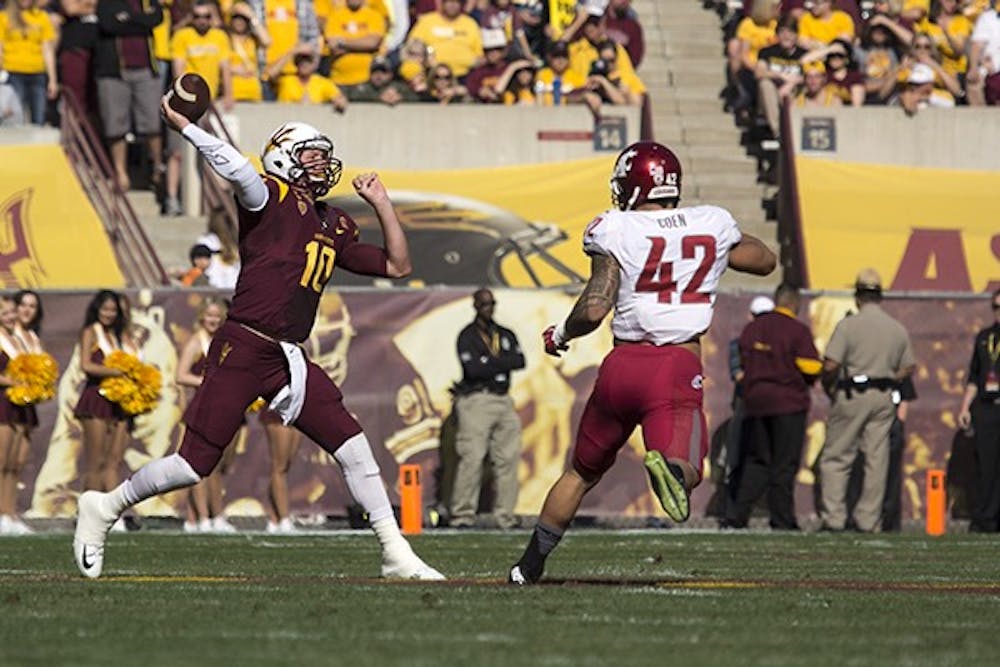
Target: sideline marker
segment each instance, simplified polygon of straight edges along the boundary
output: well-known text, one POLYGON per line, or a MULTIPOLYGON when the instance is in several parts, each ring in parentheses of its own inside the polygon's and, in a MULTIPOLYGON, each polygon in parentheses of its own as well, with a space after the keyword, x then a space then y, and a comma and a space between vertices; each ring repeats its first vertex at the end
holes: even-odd
POLYGON ((406 464, 399 466, 400 505, 400 514, 401 532, 410 536, 422 533, 422 490, 420 476, 420 465, 406 464))
POLYGON ((946 504, 945 471, 932 469, 927 471, 926 480, 926 534, 933 536, 940 536, 946 532, 946 504))

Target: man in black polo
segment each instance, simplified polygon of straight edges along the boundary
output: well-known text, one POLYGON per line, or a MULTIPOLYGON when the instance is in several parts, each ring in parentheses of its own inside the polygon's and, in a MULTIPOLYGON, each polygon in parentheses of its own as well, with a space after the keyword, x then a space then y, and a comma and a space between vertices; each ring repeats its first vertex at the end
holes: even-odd
POLYGON ((976 336, 968 374, 966 390, 959 415, 959 426, 966 430, 973 426, 977 468, 976 481, 976 492, 971 510, 970 532, 1000 532, 1000 289, 993 293, 991 302, 994 319, 993 325, 982 330, 976 336))
POLYGON ((483 460, 489 455, 495 483, 495 499, 494 514, 497 525, 502 528, 515 527, 514 510, 518 492, 517 472, 520 453, 521 424, 509 394, 511 371, 524 368, 525 360, 516 337, 512 331, 496 324, 493 319, 496 302, 491 291, 481 288, 473 296, 473 304, 476 314, 474 321, 462 330, 458 337, 457 348, 464 378, 455 387, 455 412, 458 423, 456 442, 457 463, 451 501, 450 525, 454 527, 469 527, 474 525, 480 492, 483 460))

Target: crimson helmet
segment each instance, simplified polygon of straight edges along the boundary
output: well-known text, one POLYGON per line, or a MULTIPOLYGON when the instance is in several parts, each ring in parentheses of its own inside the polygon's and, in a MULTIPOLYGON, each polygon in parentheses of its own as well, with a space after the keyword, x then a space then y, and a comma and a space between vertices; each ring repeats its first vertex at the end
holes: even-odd
POLYGON ((680 161, 670 149, 656 142, 642 141, 630 145, 618 156, 610 183, 613 203, 619 210, 626 211, 650 201, 676 199, 680 198, 682 173, 680 161))

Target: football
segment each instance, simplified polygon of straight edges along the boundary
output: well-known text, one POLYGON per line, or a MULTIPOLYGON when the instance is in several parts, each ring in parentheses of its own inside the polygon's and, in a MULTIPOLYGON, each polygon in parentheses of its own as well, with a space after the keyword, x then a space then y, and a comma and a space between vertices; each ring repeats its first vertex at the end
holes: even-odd
POLYGON ((211 94, 207 83, 203 77, 195 73, 186 73, 174 80, 168 92, 168 104, 172 109, 185 117, 192 122, 197 122, 207 110, 211 102, 211 94))

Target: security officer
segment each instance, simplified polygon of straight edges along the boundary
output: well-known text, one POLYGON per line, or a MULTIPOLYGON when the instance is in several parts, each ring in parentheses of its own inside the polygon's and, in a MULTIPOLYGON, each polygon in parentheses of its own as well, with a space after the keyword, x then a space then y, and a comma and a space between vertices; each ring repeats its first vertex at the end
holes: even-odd
POLYGON ((508 395, 511 371, 524 368, 525 360, 514 332, 493 322, 496 299, 488 289, 479 289, 473 296, 473 304, 476 314, 474 321, 462 330, 456 342, 464 378, 453 388, 458 426, 455 446, 458 457, 451 500, 451 527, 470 527, 474 525, 481 487, 483 461, 489 455, 494 478, 496 495, 494 515, 499 528, 512 528, 517 524, 513 513, 518 492, 517 472, 520 453, 521 425, 512 400, 508 395))
POLYGON ((915 361, 908 334, 902 325, 881 309, 882 290, 880 277, 874 269, 864 269, 858 274, 855 284, 855 298, 859 311, 838 324, 826 348, 823 371, 823 384, 832 401, 827 426, 826 440, 818 461, 821 487, 821 506, 819 510, 823 530, 842 531, 847 523, 846 491, 851 468, 860 448, 865 456, 865 472, 862 490, 854 511, 854 523, 860 531, 873 532, 879 530, 888 469, 889 436, 895 413, 892 392, 914 371, 915 361))
POLYGON ((959 415, 959 426, 966 430, 973 426, 977 467, 976 478, 976 494, 972 499, 970 532, 1000 532, 1000 289, 992 294, 993 325, 980 331, 976 337, 968 374, 966 390, 959 415))

